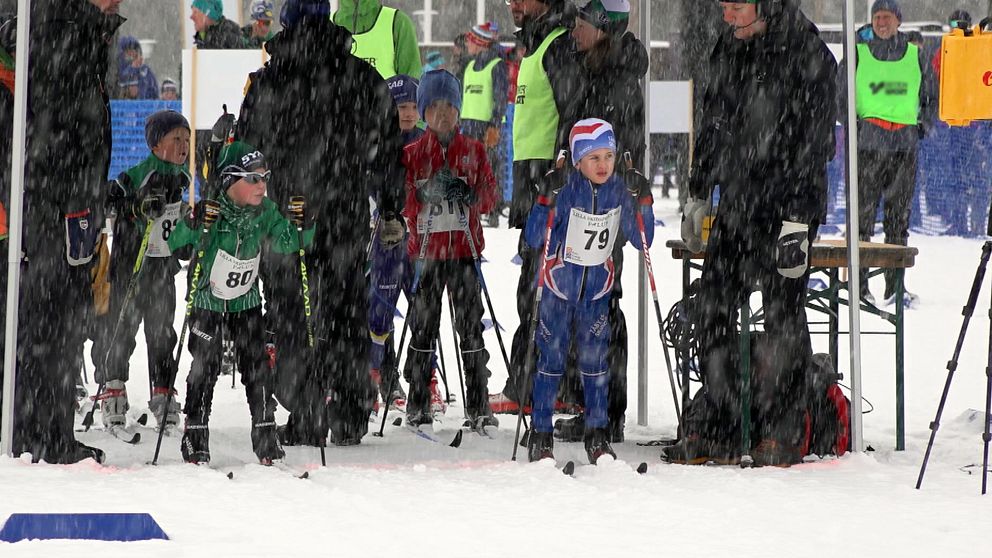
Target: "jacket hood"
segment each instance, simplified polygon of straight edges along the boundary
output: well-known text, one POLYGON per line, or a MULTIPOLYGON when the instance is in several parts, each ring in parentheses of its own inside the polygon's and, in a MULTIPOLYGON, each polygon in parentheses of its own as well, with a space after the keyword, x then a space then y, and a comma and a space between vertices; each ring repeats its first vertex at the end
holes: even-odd
POLYGON ((368 31, 372 26, 382 7, 382 2, 379 0, 340 0, 338 10, 334 15, 334 21, 339 25, 349 28, 353 26, 355 20, 356 12, 358 17, 358 24, 354 32, 361 33, 368 31))
POLYGON ((553 4, 544 15, 527 21, 521 29, 515 33, 516 37, 522 41, 529 51, 535 49, 543 39, 557 27, 563 27, 570 30, 574 27, 578 11, 572 2, 561 4, 553 4))
POLYGON ((352 34, 344 28, 325 19, 306 18, 294 27, 280 31, 265 44, 265 48, 271 57, 271 63, 278 66, 298 64, 307 65, 330 59, 351 56, 352 34))

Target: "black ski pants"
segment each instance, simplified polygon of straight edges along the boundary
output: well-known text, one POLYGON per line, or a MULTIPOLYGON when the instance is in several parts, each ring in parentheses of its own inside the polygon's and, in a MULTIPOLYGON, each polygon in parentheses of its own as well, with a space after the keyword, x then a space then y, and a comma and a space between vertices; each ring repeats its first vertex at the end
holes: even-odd
MULTIPOLYGON (((754 218, 751 212, 728 205, 720 205, 709 240, 700 283, 698 336, 700 367, 704 389, 694 402, 687 421, 687 432, 699 434, 708 440, 725 443, 735 448, 740 444, 740 419, 741 367, 738 327, 739 309, 748 299, 752 291, 760 288, 764 309, 764 346, 760 360, 752 357, 752 433, 752 440, 769 438, 796 444, 802 431, 804 374, 812 352, 805 312, 805 301, 809 272, 794 280, 783 276, 776 271, 775 246, 782 222, 754 218)), ((810 225, 810 239, 815 238, 817 223, 810 225)))
POLYGON ((240 312, 228 314, 195 308, 189 319, 189 337, 188 348, 193 358, 186 384, 186 397, 184 409, 188 425, 206 426, 209 422, 215 385, 220 373, 224 349, 223 345, 225 332, 232 336, 251 417, 253 426, 273 422, 276 403, 274 396, 274 376, 268 364, 268 356, 265 349, 264 325, 261 307, 240 312))
POLYGON ((412 414, 429 412, 431 364, 439 329, 442 310, 442 296, 446 286, 452 299, 455 313, 454 327, 458 333, 466 385, 466 399, 465 406, 470 418, 490 414, 488 402, 489 353, 484 347, 482 320, 484 312, 480 282, 472 258, 450 260, 426 260, 423 264, 417 291, 413 296, 413 307, 409 315, 411 335, 404 372, 410 386, 407 403, 407 413, 412 414))
MULTIPOLYGON (((869 151, 861 150, 859 154, 859 176, 860 240, 869 241, 874 230, 879 203, 884 201, 883 214, 884 243, 907 246, 909 231, 909 222, 916 185, 917 167, 917 151, 869 151)), ((900 270, 885 270, 885 298, 894 294, 900 270)), ((868 268, 861 270, 861 290, 867 289, 867 280, 868 268)))
POLYGON ((175 276, 180 267, 176 257, 145 258, 132 296, 126 307, 122 307, 128 286, 132 278, 135 254, 130 257, 116 257, 111 265, 111 287, 110 312, 104 318, 103 341, 94 348, 95 379, 99 383, 115 380, 127 381, 129 377, 129 360, 137 345, 136 334, 143 321, 151 388, 169 388, 177 336, 174 325, 177 296, 175 285, 175 276), (101 355, 107 360, 104 364, 101 355))

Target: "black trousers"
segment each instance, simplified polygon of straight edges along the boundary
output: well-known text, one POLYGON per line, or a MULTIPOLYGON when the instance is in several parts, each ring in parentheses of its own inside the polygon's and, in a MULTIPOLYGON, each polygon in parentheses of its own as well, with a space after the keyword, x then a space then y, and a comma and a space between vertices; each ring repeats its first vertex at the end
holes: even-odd
MULTIPOLYGON (((702 434, 706 439, 734 444, 739 444, 741 379, 737 322, 739 310, 754 289, 761 289, 764 310, 764 342, 759 356, 752 358, 752 431, 758 434, 751 439, 772 438, 782 441, 797 442, 802 430, 802 416, 805 371, 812 353, 805 313, 805 301, 809 272, 796 279, 783 277, 776 271, 775 244, 782 223, 752 218, 752 212, 721 204, 708 243, 699 292, 700 313, 698 331, 700 367, 704 388, 694 401, 687 420, 686 432, 702 434)), ((810 239, 815 238, 817 223, 810 226, 810 239)))
POLYGON ((74 421, 75 389, 91 307, 89 265, 71 266, 67 260, 64 211, 53 201, 28 193, 25 200, 23 252, 25 256, 21 271, 17 352, 17 372, 15 384, 15 418, 13 442, 13 456, 30 451, 34 461, 60 462, 69 457, 76 447, 73 425, 74 421))
MULTIPOLYGON (((906 245, 908 240, 910 215, 916 186, 917 166, 917 151, 859 151, 859 202, 860 214, 859 218, 860 240, 869 241, 875 227, 878 204, 884 201, 883 216, 884 241, 889 244, 906 245)), ((888 270, 884 272, 885 280, 885 298, 895 293, 898 270, 888 270)), ((862 269, 861 282, 862 291, 867 289, 867 269, 862 269)))
POLYGON ((136 336, 139 327, 143 322, 151 388, 169 388, 177 336, 174 325, 177 296, 175 285, 175 275, 179 268, 179 262, 174 258, 146 258, 130 301, 122 314, 122 306, 132 274, 135 254, 130 257, 116 258, 111 267, 111 287, 110 310, 107 315, 102 317, 101 341, 94 341, 95 380, 99 383, 114 380, 128 381, 129 377, 129 360, 137 345, 136 336), (120 318, 120 326, 114 337, 114 331, 120 318))
POLYGON ((428 412, 430 404, 430 391, 431 361, 440 325, 443 292, 447 286, 455 311, 455 327, 460 339, 460 350, 466 379, 466 409, 470 417, 489 414, 488 398, 489 354, 484 345, 482 319, 484 312, 480 285, 473 259, 428 260, 424 262, 411 313, 408 317, 411 321, 411 338, 404 370, 404 374, 410 385, 407 402, 408 413, 428 412))
POLYGON ((188 348, 193 358, 186 384, 186 397, 184 409, 188 425, 208 425, 214 390, 220 372, 224 349, 223 344, 225 331, 232 336, 253 425, 273 421, 276 402, 274 396, 274 377, 268 365, 268 356, 265 350, 264 323, 260 307, 241 312, 227 314, 200 309, 194 309, 189 319, 189 337, 188 348))
POLYGON ((316 443, 330 427, 333 440, 355 440, 365 436, 376 393, 368 368, 368 338, 367 282, 364 270, 368 233, 367 225, 351 226, 346 219, 324 221, 306 255, 310 289, 311 313, 316 346, 308 348, 299 256, 266 252, 261 270, 266 306, 266 328, 273 333, 277 352, 277 399, 291 414, 289 423, 298 439, 316 443))

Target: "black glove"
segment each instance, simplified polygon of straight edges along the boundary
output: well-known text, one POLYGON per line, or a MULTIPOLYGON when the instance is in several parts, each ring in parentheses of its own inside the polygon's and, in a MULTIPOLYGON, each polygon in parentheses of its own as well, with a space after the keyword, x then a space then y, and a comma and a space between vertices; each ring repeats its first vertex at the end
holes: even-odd
POLYGON ((429 179, 418 184, 416 188, 416 199, 421 203, 433 204, 441 201, 446 198, 447 192, 447 185, 453 178, 449 169, 442 169, 429 179))
POLYGON ((624 172, 624 176, 628 191, 636 199, 642 202, 642 204, 649 205, 653 204, 653 198, 650 181, 635 168, 630 168, 624 172))
POLYGON ((783 221, 781 230, 777 240, 776 251, 776 265, 778 273, 786 278, 801 278, 809 266, 809 228, 807 224, 790 221, 783 221))
POLYGON ((199 230, 202 228, 208 228, 220 217, 220 206, 218 202, 208 199, 196 204, 195 209, 191 211, 188 205, 184 205, 184 214, 183 218, 189 228, 193 230, 199 230))
POLYGON ((554 204, 554 200, 564 186, 567 178, 564 168, 553 168, 546 173, 539 183, 539 193, 537 203, 542 205, 549 206, 554 204))
POLYGON ((224 144, 229 136, 235 125, 235 116, 227 112, 227 107, 223 104, 223 109, 224 113, 218 119, 213 126, 211 130, 211 143, 217 143, 224 144))
POLYGON ((105 207, 109 216, 130 215, 134 201, 132 192, 118 179, 108 182, 108 192, 105 201, 105 207))
POLYGON ((166 203, 165 198, 163 195, 155 193, 156 194, 149 194, 143 197, 140 203, 140 212, 143 217, 148 220, 155 220, 159 218, 164 214, 166 203))
POLYGON ((461 178, 454 177, 445 184, 445 199, 449 201, 460 202, 466 205, 470 205, 474 204, 477 198, 474 190, 461 178))
POLYGON ((405 226, 403 220, 397 217, 394 213, 391 212, 383 214, 380 221, 379 240, 383 247, 390 248, 397 245, 403 240, 405 233, 405 226))
POLYGON ((292 196, 287 207, 287 212, 290 220, 297 228, 303 228, 306 223, 305 198, 302 196, 292 196))

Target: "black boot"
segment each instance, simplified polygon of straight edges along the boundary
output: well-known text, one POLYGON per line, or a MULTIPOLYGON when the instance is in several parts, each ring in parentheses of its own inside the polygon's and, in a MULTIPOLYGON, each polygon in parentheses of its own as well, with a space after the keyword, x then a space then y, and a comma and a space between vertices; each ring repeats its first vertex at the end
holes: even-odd
POLYGON ((195 464, 202 464, 209 463, 210 459, 209 444, 209 432, 207 424, 191 424, 187 422, 184 428, 184 433, 181 442, 181 450, 182 456, 185 462, 195 464))
POLYGON ((271 465, 274 461, 279 460, 285 457, 285 452, 279 444, 276 432, 276 423, 272 420, 271 422, 259 423, 253 425, 251 433, 251 437, 253 450, 262 465, 271 465))
POLYGON ((528 438, 528 458, 531 463, 542 459, 554 459, 553 451, 554 441, 553 433, 549 432, 540 432, 530 431, 528 438))
POLYGON ((72 441, 67 444, 65 451, 61 453, 53 460, 44 459, 52 464, 74 464, 87 459, 93 459, 98 463, 104 463, 106 458, 104 452, 98 448, 88 446, 77 441, 72 441))
POLYGON ((584 440, 585 429, 584 414, 579 414, 573 417, 565 419, 559 419, 554 422, 554 437, 559 440, 566 442, 576 442, 584 440))
POLYGON ((596 428, 586 432, 584 439, 584 443, 588 459, 591 464, 595 465, 600 457, 604 455, 609 455, 616 459, 616 455, 611 446, 609 440, 609 436, 606 428, 596 428))

